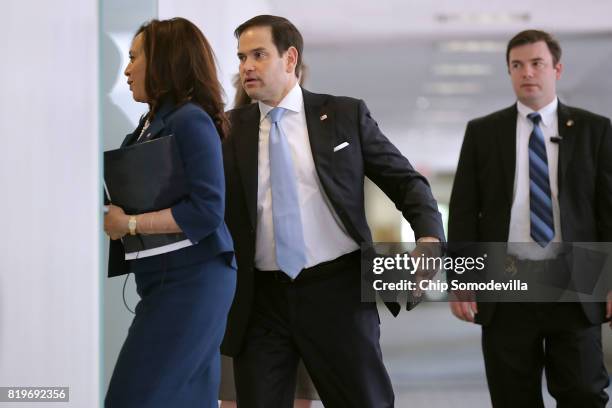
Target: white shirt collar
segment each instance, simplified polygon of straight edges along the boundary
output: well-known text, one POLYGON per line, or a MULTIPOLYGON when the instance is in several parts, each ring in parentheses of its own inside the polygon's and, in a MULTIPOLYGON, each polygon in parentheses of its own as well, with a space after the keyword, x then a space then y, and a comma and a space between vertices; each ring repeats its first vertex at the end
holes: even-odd
MULTIPOLYGON (((553 101, 539 110, 538 112, 541 117, 541 123, 546 127, 550 127, 553 123, 556 118, 556 114, 558 105, 558 99, 556 96, 553 101)), ((523 116, 528 121, 527 115, 535 111, 529 107, 523 104, 519 101, 517 101, 517 107, 519 114, 523 116)))
MULTIPOLYGON (((303 96, 301 88, 297 82, 294 86, 289 92, 281 101, 278 106, 293 112, 300 113, 303 109, 303 96)), ((260 101, 258 101, 259 108, 260 112, 260 123, 264 120, 267 115, 274 107, 266 104, 260 101)))

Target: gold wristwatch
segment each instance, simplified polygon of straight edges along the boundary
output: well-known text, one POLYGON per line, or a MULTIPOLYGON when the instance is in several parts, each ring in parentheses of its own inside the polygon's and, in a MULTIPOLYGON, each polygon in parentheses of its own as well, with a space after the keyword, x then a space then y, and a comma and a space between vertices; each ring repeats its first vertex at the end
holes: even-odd
POLYGON ((134 216, 130 216, 128 222, 128 224, 129 234, 133 236, 134 235, 136 235, 136 228, 137 224, 136 217, 134 216))

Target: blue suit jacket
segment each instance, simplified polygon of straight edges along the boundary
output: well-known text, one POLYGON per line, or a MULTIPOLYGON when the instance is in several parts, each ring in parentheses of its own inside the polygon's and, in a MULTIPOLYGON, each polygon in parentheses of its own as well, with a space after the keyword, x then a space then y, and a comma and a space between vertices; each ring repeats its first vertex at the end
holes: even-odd
MULTIPOLYGON (((188 195, 171 209, 174 219, 185 234, 195 245, 164 254, 134 260, 126 261, 122 244, 119 240, 111 241, 109 259, 108 273, 110 277, 132 272, 154 271, 191 265, 208 260, 222 253, 227 254, 228 262, 233 264, 233 245, 231 237, 224 221, 225 201, 225 182, 220 138, 211 118, 200 106, 189 103, 177 107, 171 103, 167 102, 162 105, 146 132, 146 137, 151 139, 170 135, 174 135, 184 166, 184 170, 190 190, 188 195)), ((137 129, 126 137, 121 147, 128 146, 136 141, 144 124, 142 120, 137 129)))

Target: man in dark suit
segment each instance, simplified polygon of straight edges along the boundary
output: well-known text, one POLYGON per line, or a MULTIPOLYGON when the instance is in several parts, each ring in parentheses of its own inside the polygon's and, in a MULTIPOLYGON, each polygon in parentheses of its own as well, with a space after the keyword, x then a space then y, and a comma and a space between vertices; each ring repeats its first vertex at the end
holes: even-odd
POLYGON ((364 175, 373 180, 401 210, 420 240, 436 242, 444 238, 441 219, 427 182, 410 164, 380 131, 362 100, 307 92, 298 86, 303 44, 299 31, 285 18, 263 15, 249 20, 236 29, 241 83, 250 97, 258 102, 231 112, 232 132, 224 147, 227 194, 226 220, 234 239, 238 263, 238 286, 222 351, 233 357, 239 407, 292 408, 297 360, 302 358, 326 407, 393 407, 393 390, 383 362, 379 341, 379 321, 376 304, 360 302, 360 245, 372 240, 364 209, 364 175))
MULTIPOLYGON (((518 102, 511 107, 468 122, 451 197, 449 220, 449 245, 473 242, 508 242, 520 245, 508 245, 508 260, 532 271, 559 264, 561 243, 612 241, 612 130, 609 118, 559 103, 556 94, 556 82, 562 74, 561 50, 557 41, 546 32, 529 30, 518 34, 508 43, 506 56, 508 69, 518 102)), ((564 407, 604 407, 608 398, 604 390, 609 382, 602 355, 601 324, 612 315, 612 302, 584 303, 538 302, 498 303, 451 301, 451 310, 459 319, 481 323, 482 327, 482 344, 488 383, 493 407, 542 407, 542 372, 545 368, 549 393, 564 407)))

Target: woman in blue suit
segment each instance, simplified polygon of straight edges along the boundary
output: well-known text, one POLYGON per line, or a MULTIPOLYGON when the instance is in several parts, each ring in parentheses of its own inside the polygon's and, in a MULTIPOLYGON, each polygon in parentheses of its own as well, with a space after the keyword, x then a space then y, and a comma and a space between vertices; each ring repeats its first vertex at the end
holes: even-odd
POLYGON ((201 407, 216 407, 219 382, 219 347, 224 334, 227 316, 235 290, 236 276, 232 241, 224 221, 224 205, 225 191, 221 144, 228 128, 212 51, 205 37, 197 27, 185 19, 178 18, 164 21, 154 20, 140 27, 133 40, 130 52, 130 61, 125 71, 134 100, 148 104, 150 109, 134 132, 127 136, 122 146, 128 146, 160 137, 173 135, 182 160, 189 193, 173 207, 129 217, 121 208, 111 205, 103 226, 111 239, 109 276, 134 273, 140 301, 136 308, 136 314, 116 364, 105 400, 106 408, 201 407), (128 234, 154 234, 183 232, 188 240, 162 250, 160 254, 130 255, 128 260, 119 239, 128 234))

